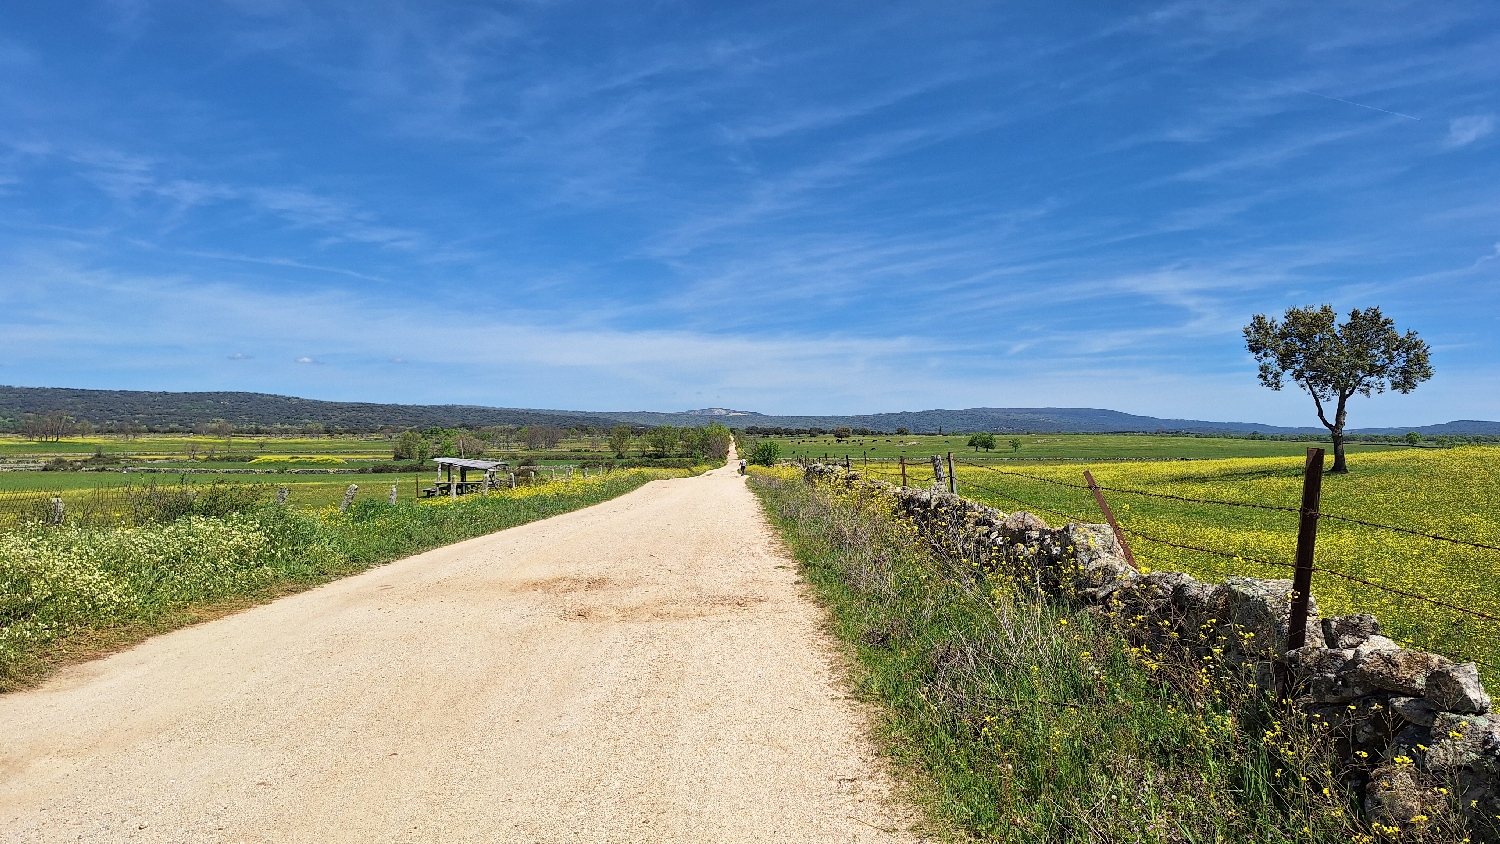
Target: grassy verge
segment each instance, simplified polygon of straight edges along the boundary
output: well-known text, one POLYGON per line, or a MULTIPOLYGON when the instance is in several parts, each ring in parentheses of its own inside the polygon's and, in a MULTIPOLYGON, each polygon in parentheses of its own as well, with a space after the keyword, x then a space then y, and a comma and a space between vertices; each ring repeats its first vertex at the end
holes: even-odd
POLYGON ((376 499, 357 500, 346 514, 331 508, 311 512, 272 505, 220 516, 191 515, 161 523, 110 529, 33 527, 0 535, 0 692, 32 684, 58 666, 127 645, 150 635, 299 590, 400 557, 596 504, 635 489, 651 480, 687 475, 687 471, 633 470, 565 483, 548 484, 451 501, 385 503, 376 499))
POLYGON ((890 500, 874 492, 808 487, 795 472, 755 470, 751 483, 821 602, 830 610, 834 631, 855 650, 863 692, 883 705, 885 737, 893 750, 920 773, 918 785, 938 819, 982 840, 1017 842, 1372 842, 1317 728, 1287 713, 1272 712, 1247 682, 1208 680, 1206 673, 1128 644, 1108 615, 1047 604, 975 575, 964 562, 939 559, 890 508, 890 500))

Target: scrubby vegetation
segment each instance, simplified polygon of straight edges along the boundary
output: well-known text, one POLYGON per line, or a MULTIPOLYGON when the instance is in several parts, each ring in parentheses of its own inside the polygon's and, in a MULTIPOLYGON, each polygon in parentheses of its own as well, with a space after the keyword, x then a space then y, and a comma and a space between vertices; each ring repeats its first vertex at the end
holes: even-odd
POLYGON ((685 471, 631 470, 567 482, 543 484, 464 498, 390 504, 375 498, 358 499, 346 513, 333 507, 307 511, 270 503, 267 487, 230 486, 193 490, 180 487, 138 490, 141 509, 127 520, 128 526, 50 526, 41 519, 0 535, 0 690, 12 689, 32 681, 63 660, 122 644, 195 620, 219 608, 262 600, 434 547, 573 510, 616 497, 654 479, 685 475, 685 471))
MULTIPOLYGON (((811 487, 789 470, 755 470, 751 482, 857 661, 859 688, 884 706, 883 735, 936 815, 965 834, 1005 842, 1371 842, 1381 833, 1363 825, 1323 728, 1258 693, 1251 678, 1206 669, 1129 642, 1129 621, 1100 610, 1080 611, 1025 591, 1000 577, 982 575, 965 555, 948 556, 919 539, 910 523, 893 514, 891 497, 865 487, 811 487)), ((1404 840, 1457 841, 1463 834, 1434 822, 1403 831, 1404 840)))

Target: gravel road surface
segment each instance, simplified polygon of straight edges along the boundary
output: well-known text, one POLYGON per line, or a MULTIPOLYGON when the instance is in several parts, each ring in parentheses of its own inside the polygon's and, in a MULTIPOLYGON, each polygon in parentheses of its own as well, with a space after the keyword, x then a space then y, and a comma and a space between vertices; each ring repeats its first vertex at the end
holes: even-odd
POLYGON ((121 654, 67 669, 38 689, 0 696, 0 841, 215 842, 910 842, 910 814, 895 805, 867 740, 860 712, 841 689, 835 652, 751 495, 733 467, 699 477, 662 481, 594 507, 428 552, 216 621, 157 637, 121 654))

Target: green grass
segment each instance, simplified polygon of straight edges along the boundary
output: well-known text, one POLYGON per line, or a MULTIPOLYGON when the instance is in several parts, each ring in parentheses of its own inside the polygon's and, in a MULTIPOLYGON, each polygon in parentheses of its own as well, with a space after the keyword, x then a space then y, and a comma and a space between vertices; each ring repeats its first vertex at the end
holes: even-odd
MULTIPOLYGON (((190 446, 205 454, 211 448, 224 452, 227 444, 223 437, 191 435, 169 435, 147 434, 132 439, 106 435, 65 438, 57 442, 40 442, 13 435, 0 435, 0 455, 45 455, 88 456, 98 450, 108 454, 140 456, 185 456, 190 446)), ((389 459, 394 442, 382 435, 366 436, 298 437, 274 437, 236 436, 228 442, 229 453, 254 455, 267 454, 297 454, 381 458, 389 459)))
MULTIPOLYGON (((332 465, 354 468, 391 462, 395 439, 382 435, 288 436, 236 436, 227 442, 224 438, 198 435, 143 434, 132 439, 110 435, 68 437, 56 442, 43 442, 0 433, 0 463, 43 462, 57 457, 78 462, 98 452, 125 465, 185 468, 261 469, 272 471, 278 468, 328 468, 332 465), (246 463, 256 457, 290 457, 288 463, 246 463), (342 460, 342 464, 327 463, 331 459, 342 460)), ((485 458, 515 463, 527 458, 543 465, 575 465, 583 461, 611 460, 615 458, 602 437, 576 437, 564 440, 551 450, 531 450, 517 443, 490 442, 485 458)), ((638 440, 627 453, 629 457, 641 457, 641 444, 638 440)), ((0 489, 7 488, 10 472, 0 472, 0 489)))
POLYGON ((265 600, 424 550, 595 504, 634 489, 653 479, 688 475, 687 471, 627 470, 569 483, 546 484, 491 495, 391 505, 374 496, 358 500, 347 514, 330 507, 318 511, 265 505, 221 516, 192 516, 130 528, 32 527, 0 534, 0 691, 31 684, 59 664, 93 655, 222 611, 265 600))
MULTIPOLYGON (((1317 564, 1312 590, 1325 615, 1370 612, 1378 616, 1391 636, 1419 647, 1478 662, 1492 687, 1500 678, 1500 624, 1344 580, 1327 573, 1335 571, 1500 617, 1500 553, 1324 519, 1319 528, 1317 564)), ((981 467, 959 465, 960 493, 1007 511, 1028 509, 1052 523, 1104 521, 1089 491, 1030 480, 1007 472, 1078 484, 1085 468, 1105 487, 1296 508, 1299 504, 1303 459, 1265 457, 1182 463, 1114 463, 981 467)), ((1500 546, 1500 447, 1472 446, 1439 450, 1404 450, 1352 456, 1348 475, 1325 475, 1322 511, 1500 546)), ((1297 527, 1297 514, 1182 502, 1106 491, 1107 498, 1126 530, 1137 559, 1147 568, 1184 571, 1209 583, 1230 574, 1289 578, 1297 527), (1239 560, 1177 548, 1148 540, 1144 536, 1240 556, 1239 560)), ((908 473, 913 485, 931 484, 931 469, 908 473)), ((900 478, 887 464, 869 475, 894 481, 900 478)))
MULTIPOLYGON (((928 459, 933 454, 977 455, 988 458, 1008 458, 1025 462, 1038 460, 1121 459, 1213 459, 1237 457, 1291 456, 1304 453, 1307 446, 1319 444, 1311 437, 1305 442, 1136 434, 1068 434, 1016 435, 1022 442, 1021 449, 1013 451, 1009 445, 1010 435, 997 435, 998 448, 990 452, 978 452, 967 446, 968 434, 947 436, 904 436, 854 437, 840 444, 833 436, 812 437, 772 437, 780 444, 784 458, 793 459, 804 456, 849 458, 856 463, 864 458, 887 458, 906 457, 908 461, 928 459)), ((1401 444, 1350 444, 1350 454, 1409 448, 1401 444)), ((757 438, 743 437, 750 447, 742 449, 748 453, 757 438)))
POLYGON ((960 837, 1005 842, 1370 842, 1354 813, 1353 798, 1338 780, 1327 737, 1288 712, 1279 743, 1264 741, 1266 704, 1245 681, 1200 682, 1197 669, 1129 647, 1107 616, 1040 602, 1003 584, 974 579, 965 561, 944 560, 921 544, 908 524, 891 514, 891 499, 867 491, 809 487, 795 472, 754 470, 750 482, 855 660, 855 683, 864 697, 880 705, 879 736, 932 816, 960 837))
POLYGON ((215 484, 286 486, 289 490, 288 503, 295 507, 321 507, 340 502, 351 483, 358 486, 357 499, 373 498, 387 501, 392 484, 397 485, 399 501, 417 499, 420 487, 430 486, 435 476, 431 471, 419 475, 387 473, 374 474, 302 475, 295 474, 251 475, 206 473, 183 475, 172 473, 128 474, 78 472, 0 472, 0 529, 5 526, 5 513, 8 503, 27 494, 57 494, 71 504, 97 489, 111 490, 126 486, 173 485, 185 483, 198 488, 215 484))

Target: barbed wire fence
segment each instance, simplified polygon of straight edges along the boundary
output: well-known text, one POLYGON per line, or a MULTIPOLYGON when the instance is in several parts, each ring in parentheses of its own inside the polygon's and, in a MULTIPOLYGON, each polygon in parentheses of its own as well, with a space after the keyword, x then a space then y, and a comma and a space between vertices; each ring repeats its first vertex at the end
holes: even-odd
MULTIPOLYGON (((918 475, 931 474, 934 485, 955 492, 977 492, 993 501, 1006 502, 1020 509, 1072 522, 1087 523, 1100 521, 1092 506, 1067 509, 1045 496, 1026 494, 1025 484, 1040 484, 1089 495, 1099 494, 1096 500, 1127 550, 1131 540, 1222 560, 1227 570, 1248 568, 1248 564, 1291 573, 1298 602, 1293 609, 1293 626, 1305 631, 1308 614, 1307 598, 1315 574, 1456 616, 1450 630, 1472 621, 1494 626, 1491 645, 1500 645, 1500 614, 1349 572, 1335 560, 1315 555, 1317 524, 1324 521, 1422 539, 1495 555, 1495 562, 1500 565, 1500 545, 1471 537, 1460 537, 1323 510, 1317 490, 1298 507, 1261 502, 1190 496, 1096 483, 1087 472, 1083 483, 1006 469, 973 460, 956 459, 950 454, 912 463, 905 458, 840 457, 825 461, 860 470, 866 475, 909 487, 918 475), (1102 496, 1107 494, 1211 508, 1232 508, 1298 517, 1298 533, 1306 533, 1305 523, 1311 523, 1311 533, 1302 536, 1297 558, 1289 560, 1210 547, 1206 544, 1168 537, 1133 524, 1118 522, 1102 496), (982 470, 980 477, 991 478, 991 483, 976 481, 972 475, 960 482, 956 468, 960 466, 982 470)), ((1481 637, 1464 636, 1466 647, 1441 647, 1430 641, 1421 646, 1459 661, 1472 661, 1500 677, 1500 664, 1481 658, 1481 637)), ((1322 449, 1310 449, 1304 477, 1314 473, 1321 479, 1322 449)), ((826 462, 815 458, 802 458, 799 462, 826 462)))

